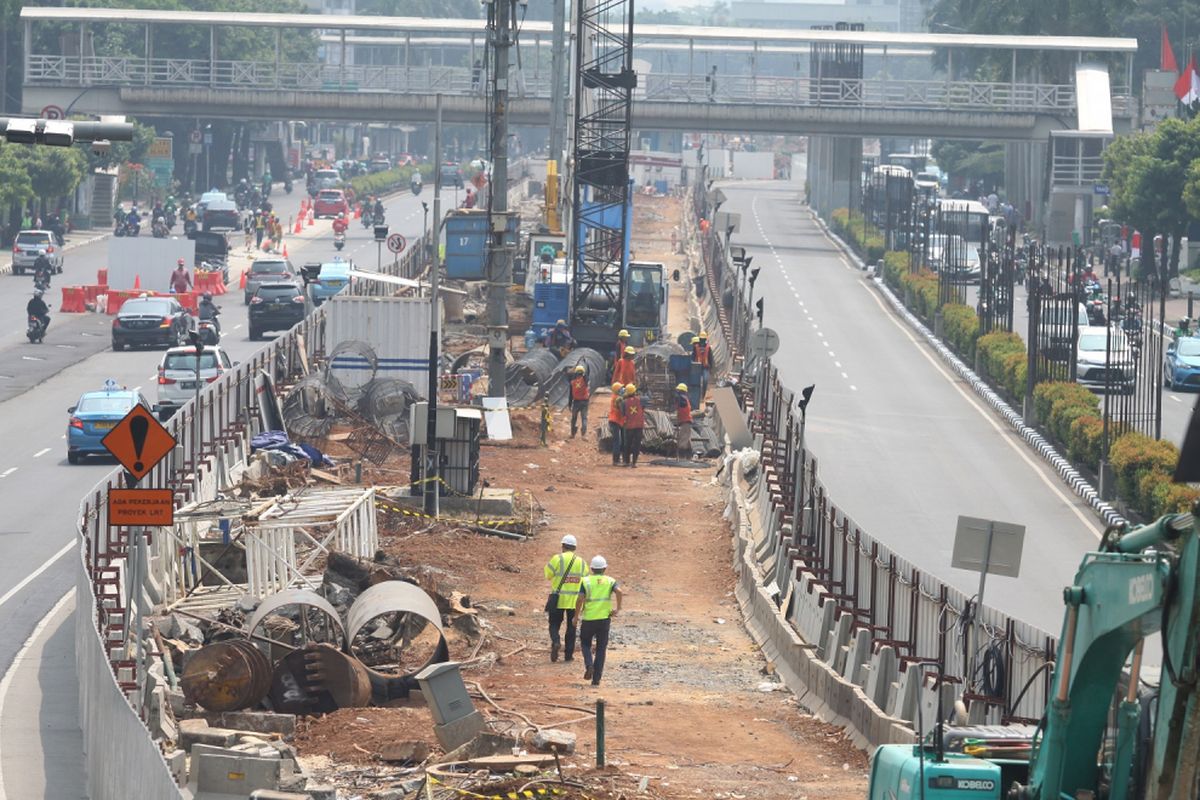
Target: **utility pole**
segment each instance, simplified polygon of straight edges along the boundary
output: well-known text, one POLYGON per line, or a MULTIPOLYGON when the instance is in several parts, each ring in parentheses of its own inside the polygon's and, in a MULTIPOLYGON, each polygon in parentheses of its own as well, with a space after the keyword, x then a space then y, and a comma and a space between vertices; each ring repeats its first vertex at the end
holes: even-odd
POLYGON ((489 4, 489 30, 494 58, 492 90, 491 137, 490 149, 492 165, 491 188, 488 207, 488 227, 491 243, 488 253, 488 275, 489 287, 487 307, 489 338, 489 357, 488 362, 489 396, 504 397, 507 341, 507 289, 510 282, 511 254, 505 241, 507 225, 507 189, 508 133, 507 114, 509 59, 509 51, 513 43, 512 10, 515 0, 492 0, 489 4))
POLYGON ((436 442, 436 426, 440 338, 438 289, 439 285, 439 256, 437 244, 440 235, 441 213, 440 191, 441 187, 441 167, 442 97, 439 93, 436 98, 434 206, 434 219, 433 253, 430 262, 430 297, 431 307, 428 374, 428 410, 426 442, 424 449, 426 481, 423 485, 423 504, 425 513, 435 516, 439 515, 440 483, 440 458, 436 442))
POLYGON ((550 129, 548 158, 557 161, 560 166, 560 174, 564 173, 562 167, 566 121, 566 112, 565 93, 566 83, 565 46, 565 0, 551 0, 553 4, 551 81, 552 79, 550 129))

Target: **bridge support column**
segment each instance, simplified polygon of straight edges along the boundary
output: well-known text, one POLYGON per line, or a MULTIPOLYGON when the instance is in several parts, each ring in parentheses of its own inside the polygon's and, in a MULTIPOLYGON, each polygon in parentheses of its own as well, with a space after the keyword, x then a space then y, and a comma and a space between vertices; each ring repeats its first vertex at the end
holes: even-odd
POLYGON ((810 192, 809 204, 824 218, 833 210, 839 208, 859 209, 861 202, 861 182, 862 140, 858 138, 814 136, 809 137, 807 178, 810 192))
POLYGON ((1026 223, 1026 231, 1033 233, 1041 230, 1045 222, 1046 198, 1045 194, 1047 162, 1049 147, 1047 142, 1031 141, 1027 142, 1011 142, 1006 146, 1005 161, 1005 186, 1007 199, 1021 214, 1026 223))

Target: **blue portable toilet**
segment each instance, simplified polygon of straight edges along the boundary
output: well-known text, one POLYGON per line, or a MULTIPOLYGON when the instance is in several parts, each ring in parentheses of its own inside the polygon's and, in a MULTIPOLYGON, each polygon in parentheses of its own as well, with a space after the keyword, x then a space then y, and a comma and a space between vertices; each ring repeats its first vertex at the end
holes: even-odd
MULTIPOLYGON (((482 280, 486 278, 488 234, 488 221, 486 209, 458 209, 447 214, 445 220, 446 242, 444 266, 446 277, 464 280, 482 280)), ((518 241, 519 215, 509 214, 504 242, 515 247, 518 241)))

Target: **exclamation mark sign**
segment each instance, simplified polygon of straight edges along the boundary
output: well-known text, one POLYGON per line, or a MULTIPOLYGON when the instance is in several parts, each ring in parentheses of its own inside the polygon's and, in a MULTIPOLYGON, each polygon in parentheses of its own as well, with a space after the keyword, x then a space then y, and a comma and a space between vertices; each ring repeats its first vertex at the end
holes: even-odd
POLYGON ((149 430, 149 420, 142 416, 136 416, 130 420, 130 431, 136 456, 139 460, 135 461, 134 466, 134 471, 141 472, 144 468, 143 463, 141 460, 143 450, 149 430))

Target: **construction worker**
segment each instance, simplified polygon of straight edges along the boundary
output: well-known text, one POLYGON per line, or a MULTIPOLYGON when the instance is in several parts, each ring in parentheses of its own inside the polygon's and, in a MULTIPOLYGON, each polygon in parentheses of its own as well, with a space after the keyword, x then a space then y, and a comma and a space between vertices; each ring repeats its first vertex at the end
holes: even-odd
POLYGON ((618 337, 613 355, 614 362, 621 357, 629 343, 630 334, 628 330, 622 329, 618 332, 618 337))
POLYGON ((611 619, 620 611, 622 595, 617 582, 606 574, 607 562, 603 556, 597 555, 591 559, 591 574, 580 580, 575 610, 581 621, 580 628, 581 648, 585 667, 584 680, 590 679, 593 686, 599 686, 605 664, 611 619))
POLYGON ((702 330, 692 344, 692 361, 700 365, 702 370, 701 381, 701 401, 707 393, 708 380, 711 363, 711 349, 708 343, 708 333, 702 330))
POLYGON ((612 378, 614 382, 618 382, 624 385, 629 384, 636 380, 634 360, 635 350, 630 346, 626 346, 623 351, 621 357, 614 362, 612 378))
POLYGON ((645 415, 640 396, 637 395, 637 386, 631 383, 625 386, 625 394, 622 407, 623 423, 623 448, 622 453, 624 465, 632 468, 636 468, 641 446, 642 436, 645 423, 645 415))
POLYGON ((690 460, 692 453, 691 443, 692 423, 692 411, 687 384, 679 383, 676 387, 677 429, 677 459, 682 460, 690 460))
POLYGON ((544 568, 544 576, 552 585, 545 609, 549 618, 549 630, 551 642, 551 662, 557 662, 561 643, 559 629, 565 617, 566 623, 564 661, 572 661, 575 647, 576 633, 575 623, 577 603, 581 579, 588 574, 588 567, 576 553, 577 541, 575 536, 568 534, 561 539, 561 552, 552 557, 544 568))
POLYGON ((564 356, 574 347, 575 343, 570 330, 565 320, 559 319, 556 323, 555 327, 549 332, 546 342, 546 347, 559 351, 560 357, 564 356))
POLYGON ((575 366, 570 383, 571 411, 571 439, 575 438, 577 426, 577 420, 581 417, 583 422, 581 427, 583 436, 587 435, 587 422, 590 397, 590 391, 585 367, 582 364, 575 366))
POLYGON ((623 407, 624 385, 615 381, 612 385, 612 397, 608 414, 608 425, 613 440, 612 447, 612 462, 614 466, 618 465, 623 448, 623 428, 624 420, 623 407))

